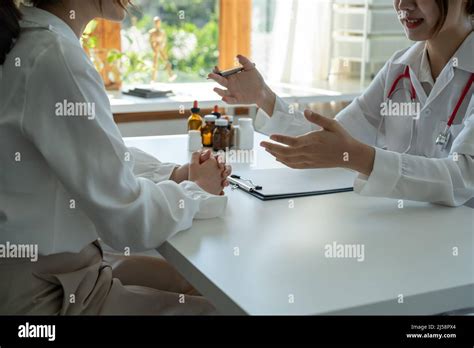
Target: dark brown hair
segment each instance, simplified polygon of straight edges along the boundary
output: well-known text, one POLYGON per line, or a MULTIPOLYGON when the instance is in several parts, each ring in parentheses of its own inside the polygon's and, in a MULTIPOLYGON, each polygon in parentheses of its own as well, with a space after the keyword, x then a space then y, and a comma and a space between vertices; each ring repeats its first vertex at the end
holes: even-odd
MULTIPOLYGON (((439 32, 442 28, 446 20, 448 14, 449 0, 436 0, 436 2, 439 8, 440 12, 440 18, 437 24, 436 28, 436 32, 439 32)), ((474 16, 474 0, 467 0, 466 9, 467 14, 472 16, 473 14, 474 16)))
POLYGON ((20 28, 19 21, 22 17, 20 11, 16 6, 13 0, 2 0, 0 3, 0 65, 3 64, 6 58, 6 54, 10 51, 14 44, 20 33, 20 28))
MULTIPOLYGON (((20 10, 17 7, 14 0, 1 0, 0 3, 0 65, 4 64, 7 55, 13 47, 20 34, 20 27, 19 22, 22 17, 20 10)), ((59 2, 62 0, 32 0, 33 6, 39 6, 59 2)), ((121 6, 125 8, 120 0, 115 0, 121 6)), ((132 4, 130 0, 127 0, 128 4, 132 4)), ((101 7, 102 5, 102 0, 99 0, 101 7)))

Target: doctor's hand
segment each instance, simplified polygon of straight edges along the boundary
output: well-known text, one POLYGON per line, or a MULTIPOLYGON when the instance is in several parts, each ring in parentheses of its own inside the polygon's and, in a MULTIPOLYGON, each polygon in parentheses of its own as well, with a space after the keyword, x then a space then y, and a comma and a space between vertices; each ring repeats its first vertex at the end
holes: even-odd
POLYGON ((354 139, 342 126, 338 121, 324 117, 309 110, 305 110, 305 115, 307 120, 321 127, 321 131, 314 131, 301 136, 293 137, 281 135, 272 135, 270 139, 280 144, 265 141, 260 144, 280 162, 291 168, 298 169, 321 168, 332 168, 339 167, 351 169, 359 172, 369 177, 373 169, 375 154, 375 149, 354 139))
POLYGON ((224 195, 223 188, 229 185, 227 178, 231 173, 231 167, 220 161, 217 156, 213 156, 209 150, 203 153, 197 152, 193 153, 191 161, 189 165, 189 180, 194 182, 204 190, 211 194, 218 195, 224 195), (202 161, 203 157, 207 160, 202 161))
POLYGON ((221 95, 223 101, 229 104, 256 104, 267 112, 271 116, 273 112, 276 96, 266 84, 262 76, 253 63, 247 58, 239 54, 237 58, 245 70, 240 73, 225 77, 218 75, 219 69, 215 67, 214 72, 208 75, 208 78, 214 80, 226 89, 216 88, 214 90, 220 97, 221 95))

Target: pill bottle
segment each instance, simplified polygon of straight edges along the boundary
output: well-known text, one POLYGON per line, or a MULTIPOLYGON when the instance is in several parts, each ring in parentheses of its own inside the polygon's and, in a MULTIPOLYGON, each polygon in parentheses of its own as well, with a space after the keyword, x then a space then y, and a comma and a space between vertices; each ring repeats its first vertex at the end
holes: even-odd
POLYGON ((215 125, 216 126, 214 131, 213 138, 213 147, 214 151, 226 151, 230 146, 230 132, 228 128, 228 121, 225 119, 221 118, 216 120, 215 125))
POLYGON ((203 146, 206 147, 212 147, 213 143, 213 136, 215 127, 215 123, 217 119, 217 117, 213 115, 207 115, 203 118, 205 123, 201 130, 202 140, 203 146))
POLYGON ((253 120, 250 118, 240 118, 239 121, 238 139, 239 149, 244 150, 252 150, 254 146, 254 133, 253 120))
POLYGON ((229 124, 228 128, 230 133, 230 148, 231 148, 235 147, 236 140, 235 135, 235 131, 233 123, 234 123, 234 117, 230 115, 224 115, 222 117, 228 120, 229 124))

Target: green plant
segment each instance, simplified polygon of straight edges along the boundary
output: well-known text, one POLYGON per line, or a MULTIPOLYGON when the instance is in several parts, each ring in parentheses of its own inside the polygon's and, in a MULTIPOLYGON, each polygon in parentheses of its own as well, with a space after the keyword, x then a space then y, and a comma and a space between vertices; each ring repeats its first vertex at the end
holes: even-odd
MULTIPOLYGON (((125 50, 121 53, 116 51, 109 52, 108 63, 119 63, 123 80, 126 84, 135 83, 148 83, 151 77, 153 54, 148 44, 148 31, 153 28, 153 17, 159 14, 163 21, 162 26, 168 37, 168 43, 167 47, 170 61, 174 70, 178 75, 177 82, 190 81, 200 81, 217 65, 218 57, 218 23, 216 11, 216 0, 141 0, 136 2, 141 11, 135 24, 134 35, 139 32, 141 42, 146 43, 146 48, 138 50, 125 50), (184 11, 185 19, 180 19, 179 14, 184 11)), ((131 24, 124 24, 123 39, 129 46, 133 44, 134 39, 131 34, 131 24)), ((162 66, 159 76, 166 76, 162 66)))
POLYGON ((85 29, 81 38, 81 43, 83 47, 89 50, 91 49, 95 49, 97 47, 98 43, 98 39, 96 36, 92 35, 96 28, 97 28, 98 23, 96 20, 92 20, 94 21, 89 22, 85 29))
MULTIPOLYGON (((152 67, 153 56, 151 49, 147 51, 138 51, 129 50, 124 52, 120 52, 116 50, 109 51, 107 58, 107 62, 110 64, 117 64, 122 76, 122 80, 125 84, 146 83, 150 82, 152 67)), ((123 35, 123 38, 131 43, 133 39, 129 36, 126 30, 123 35)))
POLYGON ((174 67, 179 71, 189 74, 204 77, 209 73, 217 63, 218 53, 218 25, 216 17, 212 19, 200 29, 194 23, 186 23, 181 26, 173 26, 165 25, 163 26, 169 38, 168 45, 168 49, 170 53, 170 59, 174 67), (179 32, 194 36, 196 41, 196 45, 186 58, 178 57, 175 52, 178 45, 177 39, 179 32))

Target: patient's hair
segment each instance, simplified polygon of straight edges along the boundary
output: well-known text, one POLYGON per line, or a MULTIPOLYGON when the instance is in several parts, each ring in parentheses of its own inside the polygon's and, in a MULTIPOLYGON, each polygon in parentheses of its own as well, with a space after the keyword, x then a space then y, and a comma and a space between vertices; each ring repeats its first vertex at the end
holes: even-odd
POLYGON ((4 0, 0 2, 0 65, 2 65, 6 59, 6 55, 11 49, 15 41, 18 37, 20 32, 19 20, 21 19, 21 14, 13 0, 4 0))
MULTIPOLYGON (((3 65, 6 59, 6 55, 10 52, 14 45, 20 34, 20 26, 19 22, 22 17, 20 10, 18 8, 15 0, 0 0, 0 65, 3 65)), ((40 6, 48 4, 60 3, 63 0, 31 0, 30 2, 35 6, 40 6)), ((120 0, 113 0, 121 6, 125 8, 125 7, 120 0)), ((99 0, 101 8, 103 0, 99 0)), ((131 4, 131 1, 127 2, 131 4)))
MULTIPOLYGON (((448 14, 449 0, 436 0, 436 2, 439 8, 440 12, 440 19, 438 23, 436 28, 436 32, 439 32, 442 28, 446 20, 448 14)), ((465 9, 467 14, 471 16, 474 15, 474 0, 467 0, 466 7, 465 9)))

